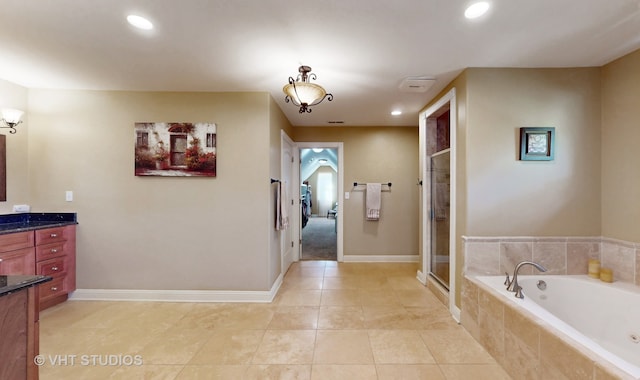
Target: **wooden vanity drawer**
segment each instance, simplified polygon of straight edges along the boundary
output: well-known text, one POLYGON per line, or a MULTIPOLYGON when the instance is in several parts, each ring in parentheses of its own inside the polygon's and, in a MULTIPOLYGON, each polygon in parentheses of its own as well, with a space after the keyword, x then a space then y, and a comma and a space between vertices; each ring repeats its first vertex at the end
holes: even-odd
POLYGON ((59 258, 53 259, 40 262, 37 263, 37 274, 49 276, 54 276, 61 273, 65 272, 65 261, 63 256, 59 258))
POLYGON ((0 274, 5 275, 9 274, 16 275, 22 275, 35 274, 35 256, 33 247, 22 249, 0 253, 0 274))
POLYGON ((63 242, 67 240, 66 231, 67 231, 64 226, 62 227, 49 228, 35 231, 36 246, 58 242, 63 242))
POLYGON ((64 276, 59 278, 54 278, 51 282, 44 283, 39 286, 39 296, 41 301, 44 299, 64 294, 66 291, 64 284, 65 282, 64 276))
POLYGON ((47 245, 36 246, 36 260, 38 261, 47 260, 52 258, 66 255, 67 251, 66 242, 57 242, 59 243, 45 244, 47 245))
POLYGON ((6 252, 35 246, 34 245, 34 235, 33 231, 27 231, 25 232, 13 233, 0 235, 0 252, 6 252))

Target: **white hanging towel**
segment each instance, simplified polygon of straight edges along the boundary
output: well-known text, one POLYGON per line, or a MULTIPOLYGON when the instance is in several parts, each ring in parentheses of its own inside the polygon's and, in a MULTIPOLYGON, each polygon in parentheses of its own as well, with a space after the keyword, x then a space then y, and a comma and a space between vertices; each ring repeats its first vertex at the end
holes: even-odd
POLYGON ((288 228, 289 224, 289 219, 287 209, 287 199, 286 184, 281 182, 278 183, 276 202, 276 230, 284 230, 288 228))
POLYGON ((381 197, 381 183, 366 183, 366 220, 376 221, 380 219, 381 197))

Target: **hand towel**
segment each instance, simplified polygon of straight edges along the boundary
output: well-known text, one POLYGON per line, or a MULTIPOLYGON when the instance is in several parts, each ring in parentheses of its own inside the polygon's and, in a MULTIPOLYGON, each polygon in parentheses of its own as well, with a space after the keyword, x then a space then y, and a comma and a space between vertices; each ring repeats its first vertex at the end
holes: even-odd
POLYGON ((289 203, 287 194, 286 189, 286 183, 279 182, 278 185, 276 199, 276 230, 284 230, 288 228, 289 224, 288 210, 287 209, 289 203))
POLYGON ((366 183, 366 219, 374 221, 379 220, 380 216, 381 200, 381 183, 366 183))

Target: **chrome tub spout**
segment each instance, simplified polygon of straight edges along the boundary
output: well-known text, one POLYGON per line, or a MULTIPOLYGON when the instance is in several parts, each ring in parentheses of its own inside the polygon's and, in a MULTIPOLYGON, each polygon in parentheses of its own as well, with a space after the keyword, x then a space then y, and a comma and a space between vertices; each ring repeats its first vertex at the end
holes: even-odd
POLYGON ((541 265, 537 263, 529 261, 522 261, 516 265, 514 270, 513 277, 510 282, 507 275, 507 290, 515 293, 515 297, 522 299, 524 296, 522 293, 522 289, 519 285, 517 279, 519 271, 522 266, 529 265, 533 266, 541 272, 545 272, 548 270, 541 265))

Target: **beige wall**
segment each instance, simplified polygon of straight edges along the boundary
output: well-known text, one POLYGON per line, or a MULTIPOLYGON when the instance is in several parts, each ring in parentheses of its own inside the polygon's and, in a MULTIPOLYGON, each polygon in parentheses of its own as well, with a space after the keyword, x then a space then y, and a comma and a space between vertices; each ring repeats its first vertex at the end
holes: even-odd
MULTIPOLYGON (((6 160, 7 202, 0 202, 0 214, 9 213, 13 212, 13 204, 29 204, 29 175, 28 166, 29 162, 28 149, 29 121, 29 114, 25 113, 22 123, 16 127, 17 131, 15 134, 10 134, 8 129, 0 129, 0 133, 6 135, 6 160)), ((15 108, 26 112, 28 108, 28 90, 25 88, 6 81, 0 80, 0 108, 15 108)))
MULTIPOLYGON (((640 158, 638 144, 640 136, 640 49, 603 67, 602 74, 602 236, 640 243, 640 228, 638 222, 640 218, 640 197, 638 191, 640 187, 640 158)), ((640 269, 640 262, 635 264, 640 269)))
MULTIPOLYGON (((600 236, 600 162, 601 158, 600 135, 600 68, 552 69, 492 69, 472 68, 466 70, 447 87, 434 101, 438 99, 452 87, 456 88, 457 114, 457 165, 456 282, 460 284, 464 262, 462 236, 600 236), (518 160, 519 144, 519 127, 547 126, 556 128, 555 159, 549 162, 524 162, 518 160)), ((459 306, 461 287, 457 286, 456 299, 459 306)))
POLYGON ((344 255, 418 255, 418 201, 419 189, 417 185, 418 159, 418 129, 416 120, 416 127, 314 127, 295 127, 293 139, 298 142, 344 142, 344 191, 351 195, 349 200, 344 200, 343 194, 339 198, 344 204, 344 255), (381 221, 375 222, 365 220, 364 187, 353 188, 354 181, 363 182, 392 182, 392 191, 382 193, 381 221))
POLYGON ((467 73, 468 96, 467 101, 466 159, 467 213, 467 235, 475 236, 598 236, 600 232, 600 100, 600 68, 578 68, 574 69, 469 69, 467 73), (520 127, 556 127, 555 159, 551 161, 518 161, 520 127))
POLYGON ((274 170, 270 162, 270 125, 269 112, 270 96, 266 93, 168 93, 134 92, 59 91, 29 89, 29 149, 30 201, 34 211, 73 211, 78 213, 78 288, 131 289, 165 289, 268 290, 279 264, 269 237, 273 229, 270 172, 274 170), (208 121, 217 123, 217 178, 134 177, 133 124, 137 121, 208 121), (74 202, 64 202, 64 190, 74 190, 74 202))

